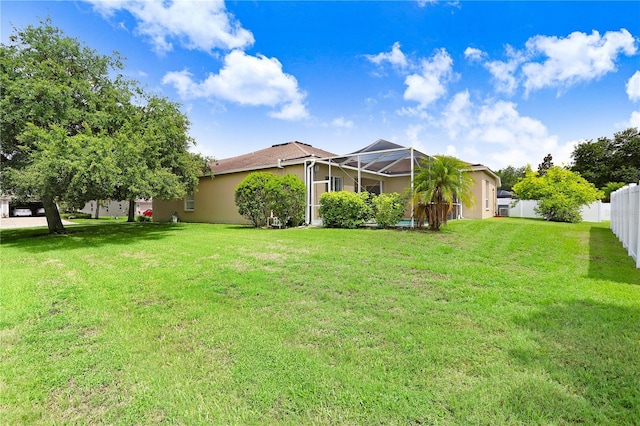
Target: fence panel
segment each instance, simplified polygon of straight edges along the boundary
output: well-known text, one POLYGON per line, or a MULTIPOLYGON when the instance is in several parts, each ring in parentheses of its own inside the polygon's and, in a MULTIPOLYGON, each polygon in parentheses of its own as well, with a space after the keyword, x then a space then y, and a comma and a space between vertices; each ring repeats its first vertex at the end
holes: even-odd
POLYGON ((640 185, 635 184, 631 184, 616 191, 611 194, 611 229, 627 250, 629 254, 636 262, 636 267, 640 269, 640 185))
MULTIPOLYGON (((597 201, 589 205, 581 207, 581 215, 584 222, 598 222, 610 220, 611 208, 609 203, 602 203, 601 201, 597 201)), ((535 200, 518 200, 514 206, 509 209, 509 217, 532 218, 542 218, 542 216, 536 213, 535 210, 539 202, 535 200)))

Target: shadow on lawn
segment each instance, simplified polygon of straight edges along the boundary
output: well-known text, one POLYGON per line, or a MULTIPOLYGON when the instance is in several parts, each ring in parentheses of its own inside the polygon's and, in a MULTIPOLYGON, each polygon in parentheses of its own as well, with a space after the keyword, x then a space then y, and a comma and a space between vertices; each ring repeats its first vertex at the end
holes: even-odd
POLYGON ((58 250, 70 250, 109 245, 124 245, 142 240, 154 241, 162 239, 176 232, 181 232, 185 228, 180 224, 156 223, 128 223, 112 223, 66 226, 67 234, 51 235, 46 229, 38 228, 3 230, 0 234, 0 245, 7 247, 12 247, 31 252, 42 252, 58 250))
MULTIPOLYGON (((521 347, 512 349, 509 354, 528 371, 523 381, 514 385, 506 405, 517 415, 536 413, 550 422, 574 422, 624 424, 640 419, 640 329, 637 325, 640 321, 640 308, 599 303, 589 300, 574 300, 551 304, 533 314, 515 319, 518 326, 526 332, 527 340, 520 340, 521 347)), ((532 420, 522 418, 526 422, 532 420)))
POLYGON ((590 230, 589 239, 589 277, 593 278, 613 281, 623 283, 640 285, 640 269, 636 268, 632 257, 630 257, 620 242, 609 228, 593 226, 590 230))

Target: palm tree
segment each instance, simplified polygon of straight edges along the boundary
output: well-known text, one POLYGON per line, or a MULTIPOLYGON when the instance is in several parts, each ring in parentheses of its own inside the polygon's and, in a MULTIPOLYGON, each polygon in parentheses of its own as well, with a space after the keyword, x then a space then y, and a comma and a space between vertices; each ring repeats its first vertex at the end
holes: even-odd
POLYGON ((415 178, 413 195, 414 215, 419 227, 423 226, 426 220, 430 230, 437 231, 447 222, 447 217, 453 206, 454 202, 461 202, 465 205, 471 207, 475 201, 472 191, 474 180, 468 173, 468 164, 452 156, 436 156, 423 160, 421 171, 415 178))

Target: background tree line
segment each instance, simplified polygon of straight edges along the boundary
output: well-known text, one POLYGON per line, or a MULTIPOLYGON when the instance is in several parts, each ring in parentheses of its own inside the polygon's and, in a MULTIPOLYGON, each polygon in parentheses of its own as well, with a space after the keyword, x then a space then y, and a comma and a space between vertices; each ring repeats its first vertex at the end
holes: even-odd
POLYGON ((566 167, 553 166, 551 154, 547 155, 539 165, 537 171, 533 171, 530 165, 519 167, 509 166, 496 172, 502 179, 501 189, 513 192, 521 199, 539 200, 537 211, 548 220, 571 222, 581 221, 580 212, 581 207, 599 199, 609 200, 610 193, 627 184, 640 181, 640 129, 630 128, 623 131, 615 133, 613 139, 602 137, 595 141, 591 140, 580 143, 573 149, 571 165, 566 167))
MULTIPOLYGON (((640 181, 640 128, 630 128, 623 131, 615 133, 613 138, 601 137, 595 141, 589 140, 576 145, 572 153, 572 164, 567 167, 571 171, 579 173, 585 180, 592 183, 595 187, 604 191, 607 195, 613 190, 630 183, 636 183, 640 181)), ((501 189, 511 191, 514 185, 526 176, 527 166, 516 167, 509 166, 496 172, 501 177, 502 183, 501 189)), ((550 156, 547 156, 539 166, 539 173, 546 163, 553 165, 550 156)))

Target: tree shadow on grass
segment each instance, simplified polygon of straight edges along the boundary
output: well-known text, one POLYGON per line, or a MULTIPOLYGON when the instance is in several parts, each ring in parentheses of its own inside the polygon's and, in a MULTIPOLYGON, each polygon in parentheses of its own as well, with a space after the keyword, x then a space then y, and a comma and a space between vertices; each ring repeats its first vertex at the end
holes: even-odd
POLYGON ((527 339, 519 339, 510 353, 514 360, 525 368, 522 382, 515 383, 506 405, 525 422, 537 417, 544 422, 561 423, 610 424, 634 424, 640 417, 640 308, 599 303, 588 300, 574 300, 547 306, 535 313, 515 320, 527 339))
POLYGON ((599 279, 623 283, 640 285, 640 269, 636 268, 632 257, 630 257, 620 242, 609 228, 593 226, 590 230, 589 241, 589 277, 599 279))
POLYGON ((148 241, 156 241, 184 230, 184 225, 163 223, 108 223, 102 224, 75 225, 66 227, 67 234, 50 235, 47 229, 41 228, 34 228, 2 230, 0 234, 0 246, 16 248, 29 252, 36 252, 59 251, 81 249, 110 245, 125 245, 143 240, 148 241))

